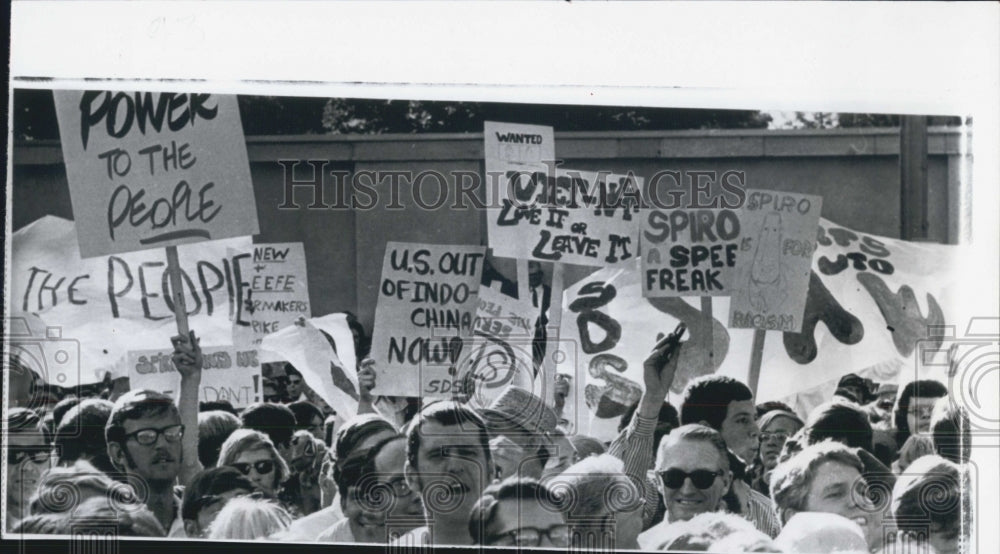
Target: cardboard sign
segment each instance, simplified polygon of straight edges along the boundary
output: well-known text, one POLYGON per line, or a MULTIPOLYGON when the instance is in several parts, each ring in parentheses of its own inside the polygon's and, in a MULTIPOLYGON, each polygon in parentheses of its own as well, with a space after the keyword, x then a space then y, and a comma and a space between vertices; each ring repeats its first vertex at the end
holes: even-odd
POLYGON ((802 328, 813 253, 816 248, 816 234, 823 200, 816 196, 764 190, 750 190, 739 216, 744 231, 736 261, 736 269, 730 311, 730 327, 799 332, 802 328))
POLYGON ((291 325, 301 317, 310 318, 308 286, 305 255, 302 243, 253 244, 252 253, 230 253, 233 263, 238 266, 238 271, 242 278, 240 285, 244 302, 238 306, 233 329, 233 344, 259 347, 263 337, 291 325))
MULTIPOLYGON (((52 365, 41 374, 48 382, 62 386, 100 381, 105 370, 118 372, 127 351, 162 347, 176 333, 164 249, 158 249, 82 260, 78 250, 74 222, 47 215, 14 233, 11 241, 10 296, 12 314, 36 314, 46 325, 59 329, 60 340, 78 343, 79 357, 71 362, 78 372, 54 371, 52 365)), ((224 345, 232 343, 232 321, 242 300, 236 283, 243 279, 227 254, 230 249, 245 251, 251 247, 249 237, 199 243, 178 248, 189 324, 205 345, 224 345)), ((127 373, 115 373, 122 378, 127 373)))
MULTIPOLYGON (((824 219, 820 221, 801 333, 785 332, 765 342, 756 402, 781 399, 804 416, 819 402, 830 399, 841 376, 851 372, 881 382, 905 383, 914 379, 937 378, 957 391, 966 390, 956 380, 973 373, 960 371, 949 378, 948 352, 951 344, 992 342, 972 325, 996 306, 997 291, 964 286, 973 268, 990 269, 994 283, 997 268, 983 268, 968 247, 908 242, 854 231, 824 219)), ((576 377, 565 413, 578 414, 577 431, 610 441, 616 435, 621 406, 638 399, 643 387, 642 364, 660 333, 670 333, 681 319, 689 326, 670 399, 676 407, 684 387, 692 378, 714 372, 746 381, 755 330, 726 327, 720 319, 729 312, 730 297, 715 298, 716 319, 712 322, 713 356, 708 359, 707 323, 701 315, 698 298, 643 298, 643 274, 637 264, 629 268, 604 268, 566 289, 560 336, 565 344, 578 343, 578 357, 559 364, 558 372, 576 377)), ((978 363, 971 354, 964 363, 978 363)))
POLYGON ((732 294, 736 259, 742 233, 738 211, 727 209, 671 210, 649 209, 642 212, 642 263, 644 296, 651 297, 702 296, 727 296, 732 294))
MULTIPOLYGON (((227 347, 203 347, 203 365, 199 401, 229 401, 236 409, 241 409, 261 400, 261 369, 256 350, 239 350, 231 346, 227 347)), ((180 390, 181 377, 172 363, 172 349, 129 351, 127 360, 129 385, 132 390, 145 389, 157 391, 177 398, 180 390)))
POLYGON ((538 309, 534 307, 530 298, 514 298, 492 288, 480 287, 478 297, 478 306, 473 324, 473 337, 467 347, 463 348, 463 354, 458 364, 458 375, 474 385, 475 389, 468 392, 471 404, 476 407, 487 407, 510 384, 530 391, 535 377, 533 354, 533 343, 538 309))
POLYGON ((484 127, 485 165, 489 182, 498 196, 487 211, 489 244, 497 256, 603 267, 630 259, 638 254, 638 212, 643 181, 634 175, 555 168, 553 131, 551 127, 486 122, 484 127))
POLYGON ((84 258, 202 241, 257 234, 259 229, 245 143, 236 97, 210 94, 91 91, 54 91, 62 147, 81 253, 84 258))
MULTIPOLYGON (((300 371, 306 384, 326 401, 337 413, 348 419, 356 414, 359 395, 359 386, 356 371, 347 369, 334 350, 335 343, 338 351, 347 347, 347 341, 342 342, 323 332, 307 320, 303 325, 292 325, 264 337, 261 344, 262 349, 276 356, 278 360, 287 361, 300 371)), ((353 342, 348 350, 353 356, 353 342)))
POLYGON ((461 385, 455 365, 461 355, 464 341, 471 335, 486 247, 389 242, 386 247, 376 308, 371 354, 380 371, 373 394, 392 396, 451 396, 461 385))

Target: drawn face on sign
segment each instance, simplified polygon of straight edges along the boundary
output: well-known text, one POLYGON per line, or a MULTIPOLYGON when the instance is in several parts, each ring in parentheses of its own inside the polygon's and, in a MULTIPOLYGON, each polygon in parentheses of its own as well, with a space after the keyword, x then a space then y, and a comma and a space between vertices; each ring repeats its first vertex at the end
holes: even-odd
POLYGON ((757 246, 751 271, 752 280, 757 283, 764 284, 774 284, 779 280, 780 272, 781 240, 781 217, 779 213, 771 213, 766 216, 758 239, 757 246))

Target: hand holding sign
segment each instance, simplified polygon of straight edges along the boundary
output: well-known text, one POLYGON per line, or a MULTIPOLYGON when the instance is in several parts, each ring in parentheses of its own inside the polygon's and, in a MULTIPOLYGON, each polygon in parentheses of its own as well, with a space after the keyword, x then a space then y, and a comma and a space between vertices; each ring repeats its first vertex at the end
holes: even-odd
POLYGON ((362 401, 367 400, 371 400, 372 395, 371 391, 375 388, 376 384, 377 374, 375 368, 375 361, 371 358, 365 358, 359 365, 358 375, 359 387, 359 395, 362 401))
POLYGON ((200 339, 196 338, 194 331, 191 329, 188 336, 180 335, 175 336, 171 339, 174 346, 174 351, 172 358, 175 367, 183 380, 195 377, 200 379, 203 365, 203 357, 200 345, 200 339))
POLYGON ((682 321, 673 332, 659 341, 643 365, 643 378, 645 389, 640 401, 639 415, 649 418, 657 418, 663 402, 669 391, 675 375, 680 354, 681 346, 680 339, 686 331, 686 327, 682 321))

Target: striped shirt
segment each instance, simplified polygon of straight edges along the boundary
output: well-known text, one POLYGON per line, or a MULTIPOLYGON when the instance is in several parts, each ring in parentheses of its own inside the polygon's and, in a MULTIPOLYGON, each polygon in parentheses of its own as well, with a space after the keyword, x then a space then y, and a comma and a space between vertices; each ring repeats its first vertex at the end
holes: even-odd
MULTIPOLYGON (((648 474, 653 466, 653 436, 658 421, 654 418, 646 418, 636 413, 630 423, 609 446, 608 453, 622 460, 626 475, 636 484, 646 501, 643 510, 643 530, 650 528, 654 522, 659 500, 659 493, 654 478, 648 474)), ((742 506, 747 513, 741 514, 754 524, 757 529, 773 538, 780 532, 780 525, 769 498, 747 487, 747 502, 742 506)))

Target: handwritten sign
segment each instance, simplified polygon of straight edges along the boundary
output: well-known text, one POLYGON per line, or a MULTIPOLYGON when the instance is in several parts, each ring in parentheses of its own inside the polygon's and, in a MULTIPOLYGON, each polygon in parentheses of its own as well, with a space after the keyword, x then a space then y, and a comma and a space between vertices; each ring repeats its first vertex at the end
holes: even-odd
MULTIPOLYGON (((203 365, 199 401, 229 401, 236 409, 241 409, 261 400, 260 391, 261 369, 256 350, 240 350, 228 345, 228 347, 203 347, 203 365)), ((172 361, 172 349, 132 351, 128 353, 128 375, 131 389, 149 389, 178 397, 181 378, 172 361)))
POLYGON ((466 383, 472 382, 476 388, 469 392, 471 405, 485 408, 511 384, 530 391, 534 380, 533 342, 538 309, 534 307, 530 298, 514 298, 492 288, 480 287, 478 297, 478 305, 473 323, 473 336, 468 347, 463 349, 463 354, 458 365, 459 376, 470 376, 466 383))
MULTIPOLYGON (((46 325, 59 327, 62 338, 79 342, 79 367, 85 370, 79 377, 84 383, 102 379, 104 370, 114 371, 129 350, 158 348, 175 330, 165 252, 161 249, 82 259, 78 250, 74 222, 52 216, 45 216, 14 233, 11 241, 10 296, 12 313, 37 314, 46 325)), ((249 237, 241 237, 178 247, 185 302, 190 324, 206 346, 232 344, 232 321, 242 300, 238 282, 243 281, 239 267, 228 256, 228 250, 248 251, 251 247, 249 237)), ((69 382, 50 381, 63 386, 69 382)))
POLYGON ((91 91, 54 91, 54 95, 64 157, 81 253, 84 258, 258 233, 258 221, 245 144, 236 97, 209 94, 91 91))
POLYGON ((386 247, 376 309, 371 354, 381 370, 373 394, 392 396, 451 396, 460 385, 455 366, 466 338, 471 335, 485 253, 485 247, 389 242, 386 247))
POLYGON ((645 296, 654 297, 695 296, 722 296, 731 294, 737 253, 740 246, 741 228, 738 211, 727 209, 671 210, 648 209, 643 212, 642 248, 643 290, 645 296))
POLYGON ((801 332, 810 278, 810 273, 822 203, 822 197, 765 190, 750 190, 739 217, 744 229, 736 262, 733 300, 730 306, 730 327, 801 332))
POLYGON ((263 337, 292 324, 301 317, 309 318, 310 314, 305 255, 302 243, 276 243, 272 244, 255 244, 251 253, 231 253, 232 260, 238 267, 242 280, 239 284, 245 300, 238 308, 234 322, 234 344, 241 345, 259 346, 263 337))
POLYGON ((615 264, 636 256, 638 251, 638 213, 643 180, 637 176, 556 168, 552 127, 486 122, 484 128, 485 164, 489 182, 494 186, 500 202, 487 210, 489 243, 496 256, 597 266, 615 264))

